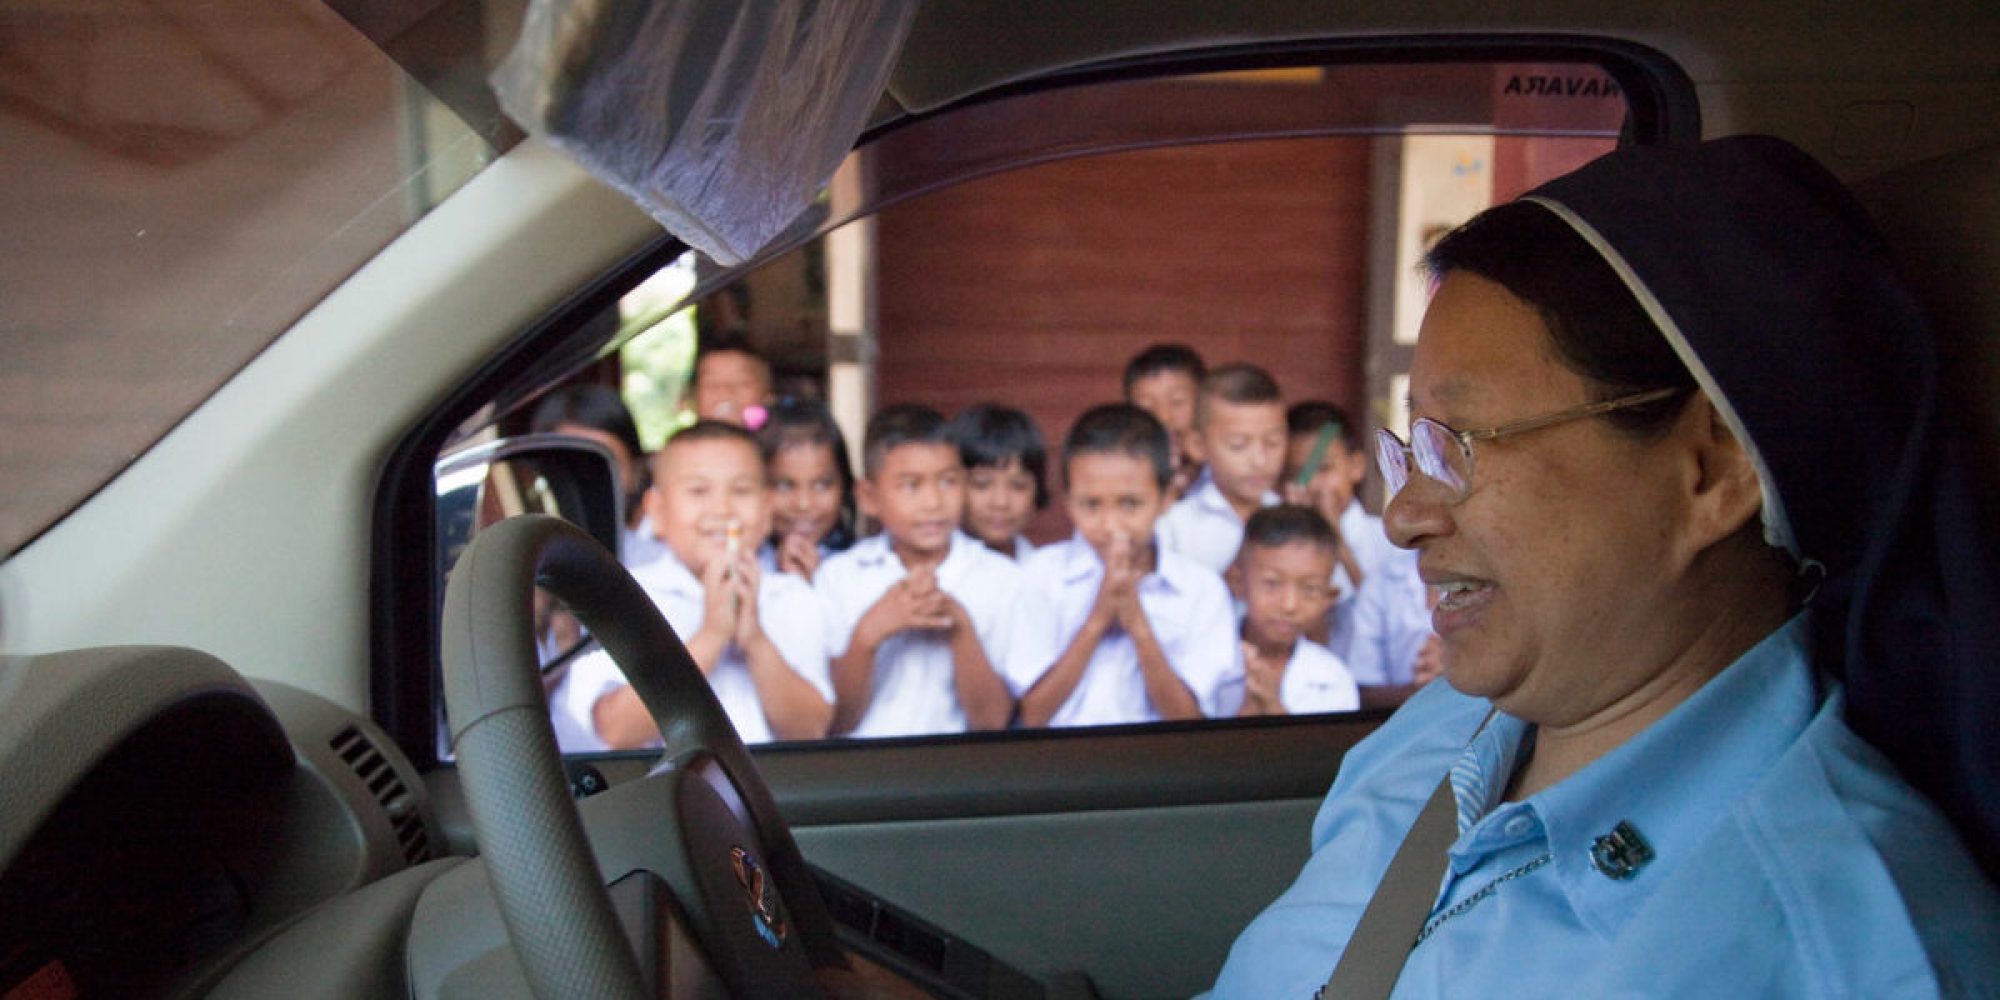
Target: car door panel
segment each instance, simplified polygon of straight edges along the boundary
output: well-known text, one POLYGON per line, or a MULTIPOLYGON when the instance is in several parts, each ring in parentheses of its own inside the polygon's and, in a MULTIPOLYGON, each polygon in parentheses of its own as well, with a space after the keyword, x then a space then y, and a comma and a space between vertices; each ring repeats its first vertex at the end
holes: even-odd
MULTIPOLYGON (((1318 718, 985 735, 946 740, 851 741, 760 749, 755 757, 809 862, 1039 978, 1062 972, 1085 971, 1105 996, 1182 996, 1206 986, 1241 927, 1289 883, 1307 855, 1311 820, 1344 752, 1380 722, 1381 712, 1318 718)), ((446 767, 428 779, 443 825, 456 849, 471 849, 455 772, 446 767)), ((572 759, 614 784, 640 777, 654 762, 646 754, 572 759)))
POLYGON ((1320 799, 1310 798, 794 828, 802 850, 815 864, 944 929, 962 928, 967 941, 1037 978, 1083 970, 1105 997, 1185 996, 1207 987, 1238 931, 1288 885, 1307 856, 1309 826, 1320 799))

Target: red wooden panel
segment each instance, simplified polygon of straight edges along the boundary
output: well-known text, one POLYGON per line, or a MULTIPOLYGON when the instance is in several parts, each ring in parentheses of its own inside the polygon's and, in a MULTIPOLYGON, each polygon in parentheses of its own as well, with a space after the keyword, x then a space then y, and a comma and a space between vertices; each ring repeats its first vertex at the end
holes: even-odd
MULTIPOLYGON (((879 217, 877 237, 879 356, 875 372, 879 404, 919 402, 950 412, 976 401, 1007 402, 1034 415, 1054 449, 1071 422, 1088 406, 1121 398, 1120 375, 1128 358, 1155 341, 1177 340, 1192 344, 1212 364, 1246 359, 1270 369, 1289 397, 1323 396, 1351 405, 1360 397, 1368 146, 1362 138, 1243 142, 1147 151, 1049 164, 974 182, 890 209, 879 217)), ((1043 542, 1067 534, 1067 520, 1052 511, 1031 528, 1031 537, 1043 542)))

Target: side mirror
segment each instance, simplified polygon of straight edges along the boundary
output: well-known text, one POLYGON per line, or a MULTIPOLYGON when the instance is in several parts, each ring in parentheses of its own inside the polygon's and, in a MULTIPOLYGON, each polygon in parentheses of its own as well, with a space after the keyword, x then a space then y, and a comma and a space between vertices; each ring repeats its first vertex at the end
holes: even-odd
POLYGON ((540 434, 487 442, 441 457, 434 466, 438 525, 438 580, 446 579, 461 553, 479 531, 508 517, 531 512, 553 515, 578 525, 613 554, 618 555, 624 512, 613 456, 603 445, 581 438, 558 434, 540 434))

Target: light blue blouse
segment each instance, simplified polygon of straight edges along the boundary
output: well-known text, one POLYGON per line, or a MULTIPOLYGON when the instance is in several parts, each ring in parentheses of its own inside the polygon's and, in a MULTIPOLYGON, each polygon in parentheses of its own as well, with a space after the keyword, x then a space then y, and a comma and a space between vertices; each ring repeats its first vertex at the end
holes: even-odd
POLYGON ((1397 846, 1440 777, 1452 770, 1461 829, 1430 921, 1433 932, 1411 951, 1394 997, 2000 997, 2000 899, 1937 810, 1843 723, 1841 692, 1811 669, 1802 617, 1773 633, 1660 722, 1571 777, 1519 803, 1497 801, 1531 728, 1502 713, 1480 732, 1489 705, 1435 682, 1418 693, 1377 732, 1350 752, 1313 826, 1313 853, 1296 882, 1245 930, 1234 946, 1212 994, 1215 998, 1308 998, 1325 982, 1397 846), (1622 825, 1650 850, 1599 850, 1606 869, 1632 862, 1630 877, 1614 879, 1593 862, 1593 846, 1622 825))

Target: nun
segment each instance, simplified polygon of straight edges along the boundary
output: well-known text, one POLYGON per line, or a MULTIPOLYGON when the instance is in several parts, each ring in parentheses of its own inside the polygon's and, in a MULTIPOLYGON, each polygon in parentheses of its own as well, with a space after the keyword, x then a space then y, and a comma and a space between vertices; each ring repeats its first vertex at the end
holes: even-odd
POLYGON ((1684 147, 1622 150, 1475 219, 1446 236, 1426 258, 1437 285, 1411 365, 1409 437, 1380 433, 1390 539, 1418 553, 1446 671, 1348 754, 1312 828, 1313 853, 1295 883, 1241 934, 1211 995, 1226 998, 1993 996, 2000 979, 2000 899, 1991 880, 2000 819, 1993 814, 2000 547, 1958 467, 1966 447, 1939 396, 1935 345, 1871 228, 1839 183, 1797 149, 1761 136, 1684 147))

